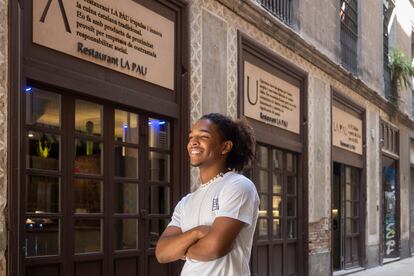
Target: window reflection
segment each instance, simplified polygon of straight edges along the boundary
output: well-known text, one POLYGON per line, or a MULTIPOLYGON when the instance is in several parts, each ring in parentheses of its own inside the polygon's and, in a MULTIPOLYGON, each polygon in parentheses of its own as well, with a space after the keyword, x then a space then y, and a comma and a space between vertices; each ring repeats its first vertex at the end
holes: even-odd
POLYGON ((170 147, 170 123, 167 121, 158 119, 150 118, 149 119, 148 123, 149 129, 149 146, 152 147, 163 149, 169 149, 170 147))
POLYGON ((29 131, 27 135, 28 139, 28 145, 27 168, 39 169, 52 170, 59 170, 60 154, 60 136, 55 135, 47 133, 37 132, 33 131, 29 131))
POLYGON ((84 219, 80 219, 75 221, 75 253, 84 253, 97 252, 101 251, 102 232, 101 229, 101 220, 95 219, 90 219, 88 220, 84 219))
POLYGON ((115 110, 115 140, 119 142, 133 143, 136 144, 138 143, 138 116, 137 114, 120 110, 115 110))
POLYGON ((100 175, 102 172, 102 168, 103 162, 102 158, 103 154, 102 150, 103 146, 102 143, 89 140, 79 139, 75 139, 76 148, 75 167, 74 169, 75 173, 79 173, 96 174, 100 175))
POLYGON ((89 179, 75 179, 74 184, 74 207, 76 213, 98 213, 102 212, 102 182, 97 180, 89 179))
POLYGON ((120 220, 115 221, 115 250, 119 250, 136 249, 137 247, 137 240, 138 234, 137 230, 138 220, 136 219, 124 219, 120 220))
POLYGON ((169 154, 165 154, 154 152, 149 152, 149 157, 150 181, 161 181, 168 182, 170 178, 170 158, 169 154))
POLYGON ((157 186, 153 185, 150 189, 150 203, 151 207, 150 210, 151 214, 169 214, 170 212, 170 188, 166 186, 157 186))
POLYGON ((42 212, 55 213, 59 212, 59 177, 35 176, 28 176, 26 185, 27 187, 26 191, 27 195, 27 212, 39 213, 42 212))
POLYGON ((115 145, 115 158, 114 162, 115 170, 115 176, 121 177, 136 178, 138 177, 138 149, 136 148, 119 146, 115 145))
POLYGON ((60 116, 61 96, 58 94, 49 92, 36 88, 32 88, 26 92, 26 121, 27 125, 54 128, 60 128, 60 116))
POLYGON ((116 212, 119 213, 137 213, 138 211, 138 184, 134 183, 116 183, 115 186, 115 204, 116 212))
POLYGON ((41 218, 27 218, 25 224, 25 228, 26 234, 24 240, 24 245, 23 245, 25 257, 55 255, 59 254, 59 219, 41 218))
POLYGON ((102 136, 102 124, 103 110, 102 106, 91 102, 80 100, 76 100, 75 105, 75 129, 77 133, 80 133, 93 136, 102 136))

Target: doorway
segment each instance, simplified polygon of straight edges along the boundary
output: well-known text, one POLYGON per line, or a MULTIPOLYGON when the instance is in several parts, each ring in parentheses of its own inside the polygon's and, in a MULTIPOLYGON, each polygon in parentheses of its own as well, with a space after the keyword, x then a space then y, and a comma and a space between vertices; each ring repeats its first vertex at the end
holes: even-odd
POLYGON ((337 271, 347 269, 354 267, 360 266, 361 246, 360 240, 362 237, 360 213, 361 207, 361 169, 335 162, 333 163, 332 208, 332 257, 333 271, 337 271))
POLYGON ((303 251, 299 235, 302 233, 302 189, 300 179, 300 171, 298 168, 300 155, 296 153, 288 151, 262 144, 258 144, 256 148, 256 160, 249 171, 246 172, 248 176, 254 175, 252 179, 256 186, 260 199, 259 216, 256 229, 256 237, 253 244, 252 255, 252 274, 261 276, 274 275, 278 276, 297 275, 302 275, 301 269, 299 268, 301 255, 303 251))
POLYGON ((172 157, 174 152, 172 135, 173 121, 136 110, 119 106, 112 102, 104 102, 67 93, 35 87, 28 87, 23 98, 24 116, 21 157, 22 163, 20 202, 22 211, 20 215, 20 235, 24 250, 22 255, 23 275, 105 275, 110 276, 123 275, 171 275, 171 266, 158 264, 154 256, 154 249, 160 235, 169 221, 172 209, 172 193, 177 192, 174 184, 172 157))

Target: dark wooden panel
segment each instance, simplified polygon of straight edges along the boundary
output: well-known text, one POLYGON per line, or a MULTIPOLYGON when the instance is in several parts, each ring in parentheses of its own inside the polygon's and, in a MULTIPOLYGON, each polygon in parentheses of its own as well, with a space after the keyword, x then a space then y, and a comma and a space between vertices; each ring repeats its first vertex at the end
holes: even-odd
POLYGON ((148 275, 167 276, 168 274, 168 265, 162 265, 158 263, 154 256, 148 256, 148 275))
POLYGON ((137 263, 137 259, 135 258, 132 258, 128 259, 121 259, 115 260, 115 275, 118 276, 139 276, 138 266, 137 263))
POLYGON ((285 265, 283 261, 283 244, 281 244, 273 246, 272 257, 273 259, 271 264, 273 272, 273 274, 271 275, 280 276, 278 275, 282 276, 283 274, 283 266, 285 265))
POLYGON ((103 275, 102 270, 102 264, 100 261, 96 261, 94 262, 90 262, 76 263, 75 266, 75 275, 78 276, 99 276, 103 275))
POLYGON ((46 276, 44 275, 51 276, 57 276, 61 275, 60 272, 59 265, 52 265, 50 266, 45 266, 31 267, 27 267, 26 270, 26 276, 46 276))
POLYGON ((297 275, 297 245, 296 243, 292 243, 287 245, 287 260, 286 264, 287 268, 287 275, 297 275))
POLYGON ((269 275, 268 274, 268 246, 266 245, 264 246, 258 246, 257 255, 258 274, 258 275, 263 276, 269 275))

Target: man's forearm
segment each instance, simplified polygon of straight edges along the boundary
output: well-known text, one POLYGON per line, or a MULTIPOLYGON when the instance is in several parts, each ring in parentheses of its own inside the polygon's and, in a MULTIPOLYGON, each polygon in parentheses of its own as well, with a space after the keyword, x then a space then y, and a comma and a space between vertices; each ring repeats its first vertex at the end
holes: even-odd
POLYGON ((199 231, 195 228, 190 230, 179 234, 163 237, 158 241, 156 249, 156 257, 160 263, 166 263, 175 261, 183 257, 189 247, 201 238, 199 231))
POLYGON ((222 247, 216 243, 218 242, 207 235, 203 238, 192 244, 187 250, 186 257, 193 260, 202 261, 209 261, 217 259, 227 254, 231 249, 231 248, 222 247))

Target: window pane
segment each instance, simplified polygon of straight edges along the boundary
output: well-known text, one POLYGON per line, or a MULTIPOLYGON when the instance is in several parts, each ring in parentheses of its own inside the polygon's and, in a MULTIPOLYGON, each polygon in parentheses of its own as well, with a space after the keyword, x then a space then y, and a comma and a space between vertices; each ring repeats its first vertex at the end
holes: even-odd
POLYGON ((97 219, 89 220, 84 219, 80 220, 75 220, 75 253, 79 253, 100 252, 101 250, 102 233, 101 226, 101 220, 97 219))
POLYGON ((136 219, 124 219, 120 220, 115 221, 115 238, 114 242, 115 250, 137 249, 138 226, 138 220, 136 219))
POLYGON ((354 202, 353 205, 353 214, 351 214, 355 217, 359 216, 359 202, 354 202))
POLYGON ((292 217, 296 216, 296 199, 292 197, 288 197, 287 200, 287 216, 291 216, 292 217))
POLYGON ((138 211, 138 184, 134 183, 116 183, 115 186, 115 199, 114 197, 115 203, 115 212, 118 213, 137 213, 138 211))
POLYGON ((170 180, 170 156, 169 154, 165 154, 154 152, 150 152, 149 155, 149 177, 150 181, 151 181, 160 182, 158 181, 169 182, 170 180))
POLYGON ((266 147, 259 145, 257 145, 257 150, 256 155, 257 165, 264 168, 268 168, 268 150, 266 147))
POLYGON ((279 170, 283 168, 283 152, 279 150, 275 150, 275 148, 272 152, 272 165, 273 169, 279 169, 279 170))
POLYGON ((129 147, 115 146, 115 158, 114 162, 115 170, 115 176, 121 177, 136 178, 138 177, 138 149, 129 147))
POLYGON ((295 195, 296 193, 296 176, 287 176, 287 194, 290 195, 295 195))
POLYGON ((51 134, 31 131, 29 131, 27 135, 28 135, 28 152, 26 166, 28 168, 50 170, 59 170, 60 168, 59 161, 60 163, 60 136, 55 135, 51 134))
POLYGON ((150 117, 148 122, 149 128, 149 146, 164 149, 169 149, 170 147, 170 124, 168 121, 151 118, 150 117))
POLYGON ((97 180, 89 179, 74 179, 74 203, 75 213, 98 213, 102 212, 102 182, 97 180))
POLYGON ((259 218, 258 221, 258 231, 259 239, 264 240, 268 239, 268 222, 267 218, 259 218))
POLYGON ((59 234, 60 228, 58 219, 40 218, 27 218, 25 224, 26 233, 24 241, 24 253, 26 257, 38 256, 55 255, 59 255, 59 239, 60 235, 59 234))
POLYGON ((268 191, 268 172, 264 170, 259 170, 259 191, 262 192, 267 193, 268 191))
POLYGON ((276 239, 280 239, 282 237, 281 233, 282 229, 281 224, 281 220, 279 219, 273 219, 273 238, 276 239))
POLYGON ((139 139, 138 120, 138 116, 137 114, 124 111, 120 110, 115 110, 115 130, 114 128, 115 134, 115 140, 119 142, 124 142, 137 144, 139 139))
POLYGON ((272 181, 273 183, 273 193, 279 194, 282 193, 282 189, 281 176, 280 174, 275 174, 274 172, 272 181))
POLYGON ((352 233, 356 233, 355 234, 359 232, 359 219, 353 219, 352 222, 352 233))
POLYGON ((295 156, 291 153, 287 153, 286 156, 287 160, 285 161, 287 162, 286 165, 286 170, 289 172, 295 172, 295 156))
POLYGON ((170 212, 170 188, 166 186, 151 186, 150 191, 150 213, 153 214, 169 214, 170 212))
POLYGON ((27 201, 27 212, 41 213, 42 212, 55 213, 59 213, 59 205, 60 199, 59 195, 60 185, 58 177, 36 176, 28 176, 27 181, 26 187, 27 201))
POLYGON ((268 197, 265 195, 260 195, 260 199, 259 212, 259 216, 262 217, 266 217, 268 214, 268 197))
POLYGON ((291 239, 296 238, 297 234, 296 236, 296 220, 292 219, 288 219, 290 220, 287 220, 287 238, 291 239))
POLYGON ((350 201, 346 201, 345 204, 345 216, 347 217, 351 217, 352 215, 352 203, 350 201))
POLYGON ((273 196, 272 201, 273 217, 277 217, 282 216, 282 201, 281 196, 273 196))
POLYGON ((60 117, 61 95, 49 92, 36 88, 26 88, 26 123, 29 125, 34 125, 44 127, 56 128, 60 128, 60 117))
POLYGON ((169 220, 165 219, 153 219, 151 220, 150 221, 150 229, 149 233, 150 235, 150 245, 151 247, 155 247, 160 236, 167 226, 169 222, 169 220))
POLYGON ((76 150, 75 165, 74 172, 77 173, 95 174, 100 175, 102 174, 102 170, 103 162, 102 158, 103 154, 103 143, 96 142, 89 140, 79 139, 75 139, 76 150))
POLYGON ((81 100, 76 100, 75 105, 75 129, 77 133, 80 133, 93 136, 102 136, 102 127, 103 107, 100 105, 94 103, 81 100))

